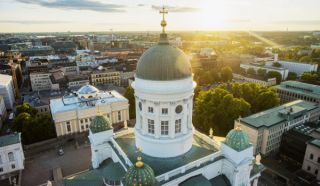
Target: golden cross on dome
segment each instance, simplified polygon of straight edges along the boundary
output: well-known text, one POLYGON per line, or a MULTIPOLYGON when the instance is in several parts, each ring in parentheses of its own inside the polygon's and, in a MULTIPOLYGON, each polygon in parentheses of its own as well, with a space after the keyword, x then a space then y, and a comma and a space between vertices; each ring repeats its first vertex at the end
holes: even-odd
POLYGON ((142 154, 142 149, 141 148, 137 148, 137 160, 136 164, 135 164, 137 168, 139 168, 143 167, 144 163, 143 165, 141 154, 142 154))
POLYGON ((98 106, 97 104, 97 115, 101 115, 100 108, 99 104, 98 106))
POLYGON ((168 10, 163 6, 161 10, 160 8, 160 14, 162 14, 162 19, 161 24, 162 28, 162 32, 165 33, 165 28, 167 25, 166 21, 165 20, 165 14, 168 14, 168 10))

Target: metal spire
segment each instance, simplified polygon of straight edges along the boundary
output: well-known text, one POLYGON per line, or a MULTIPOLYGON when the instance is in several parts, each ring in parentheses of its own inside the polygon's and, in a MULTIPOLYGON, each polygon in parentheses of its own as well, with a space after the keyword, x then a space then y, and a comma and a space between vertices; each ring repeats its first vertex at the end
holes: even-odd
POLYGON ((165 33, 165 28, 167 25, 166 21, 165 20, 165 14, 168 14, 168 10, 163 6, 161 10, 160 8, 160 14, 162 14, 162 19, 161 23, 162 29, 162 33, 165 33))

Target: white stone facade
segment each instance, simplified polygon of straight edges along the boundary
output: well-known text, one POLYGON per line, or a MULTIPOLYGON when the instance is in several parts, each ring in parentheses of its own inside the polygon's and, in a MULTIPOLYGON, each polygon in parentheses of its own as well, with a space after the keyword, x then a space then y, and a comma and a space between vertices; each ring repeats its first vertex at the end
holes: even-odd
POLYGON ((12 81, 12 76, 1 74, 0 75, 0 96, 1 94, 4 98, 6 109, 13 109, 13 106, 15 102, 13 80, 12 81))
POLYGON ((196 85, 196 84, 191 77, 186 79, 171 81, 150 81, 137 78, 136 79, 132 86, 135 90, 136 106, 136 124, 135 126, 136 142, 137 147, 144 149, 144 153, 154 157, 171 157, 178 156, 185 153, 191 148, 192 142, 192 136, 193 130, 192 119, 193 91, 196 85))

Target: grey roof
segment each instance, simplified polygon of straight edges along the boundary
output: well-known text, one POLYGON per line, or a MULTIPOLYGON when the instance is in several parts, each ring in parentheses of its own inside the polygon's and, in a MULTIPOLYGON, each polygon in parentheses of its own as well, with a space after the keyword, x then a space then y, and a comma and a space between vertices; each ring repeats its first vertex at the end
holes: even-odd
POLYGON ((159 44, 152 47, 143 53, 138 62, 136 72, 136 77, 139 78, 149 80, 155 80, 162 81, 183 79, 192 76, 191 65, 188 58, 184 52, 176 47, 171 45, 170 46, 168 42, 164 42, 165 38, 161 38, 164 40, 160 40, 159 44))
POLYGON ((286 81, 284 82, 283 82, 279 85, 275 86, 276 89, 284 90, 286 91, 295 92, 295 93, 309 96, 314 97, 320 97, 320 86, 304 83, 296 81, 286 81))
POLYGON ((181 186, 211 186, 211 185, 210 181, 203 176, 201 175, 197 175, 199 176, 195 176, 188 179, 180 184, 178 185, 181 186))
POLYGON ((283 122, 292 119, 291 116, 296 117, 301 115, 307 112, 315 109, 319 107, 317 103, 308 102, 300 100, 295 100, 297 101, 290 102, 274 108, 254 114, 247 117, 243 118, 240 119, 241 123, 244 124, 257 128, 262 127, 272 127, 272 126, 283 122))
POLYGON ((320 148, 320 139, 316 139, 312 140, 309 142, 308 143, 313 145, 319 148, 320 148))
POLYGON ((16 144, 21 142, 21 133, 15 133, 11 134, 2 136, 0 136, 0 147, 8 146, 9 145, 16 144))

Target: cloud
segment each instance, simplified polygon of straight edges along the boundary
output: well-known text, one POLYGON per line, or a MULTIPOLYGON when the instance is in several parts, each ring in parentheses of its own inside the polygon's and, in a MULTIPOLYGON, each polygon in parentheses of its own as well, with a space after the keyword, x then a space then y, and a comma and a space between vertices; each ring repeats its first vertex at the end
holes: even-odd
POLYGON ((82 0, 14 0, 21 3, 30 4, 35 4, 44 7, 51 8, 55 8, 73 10, 86 10, 102 12, 125 12, 124 8, 126 7, 123 5, 111 4, 107 4, 96 1, 82 0))
MULTIPOLYGON (((198 8, 193 7, 179 6, 165 6, 166 9, 170 12, 184 13, 185 12, 195 12, 201 10, 198 8)), ((160 6, 152 5, 152 9, 157 10, 159 10, 163 8, 164 7, 160 6)))
POLYGON ((70 21, 62 21, 46 20, 0 20, 0 23, 7 23, 11 24, 9 23, 18 24, 53 24, 66 23, 70 23, 70 21))
POLYGON ((279 24, 294 25, 320 25, 320 20, 283 20, 281 21, 275 21, 272 23, 279 24))

